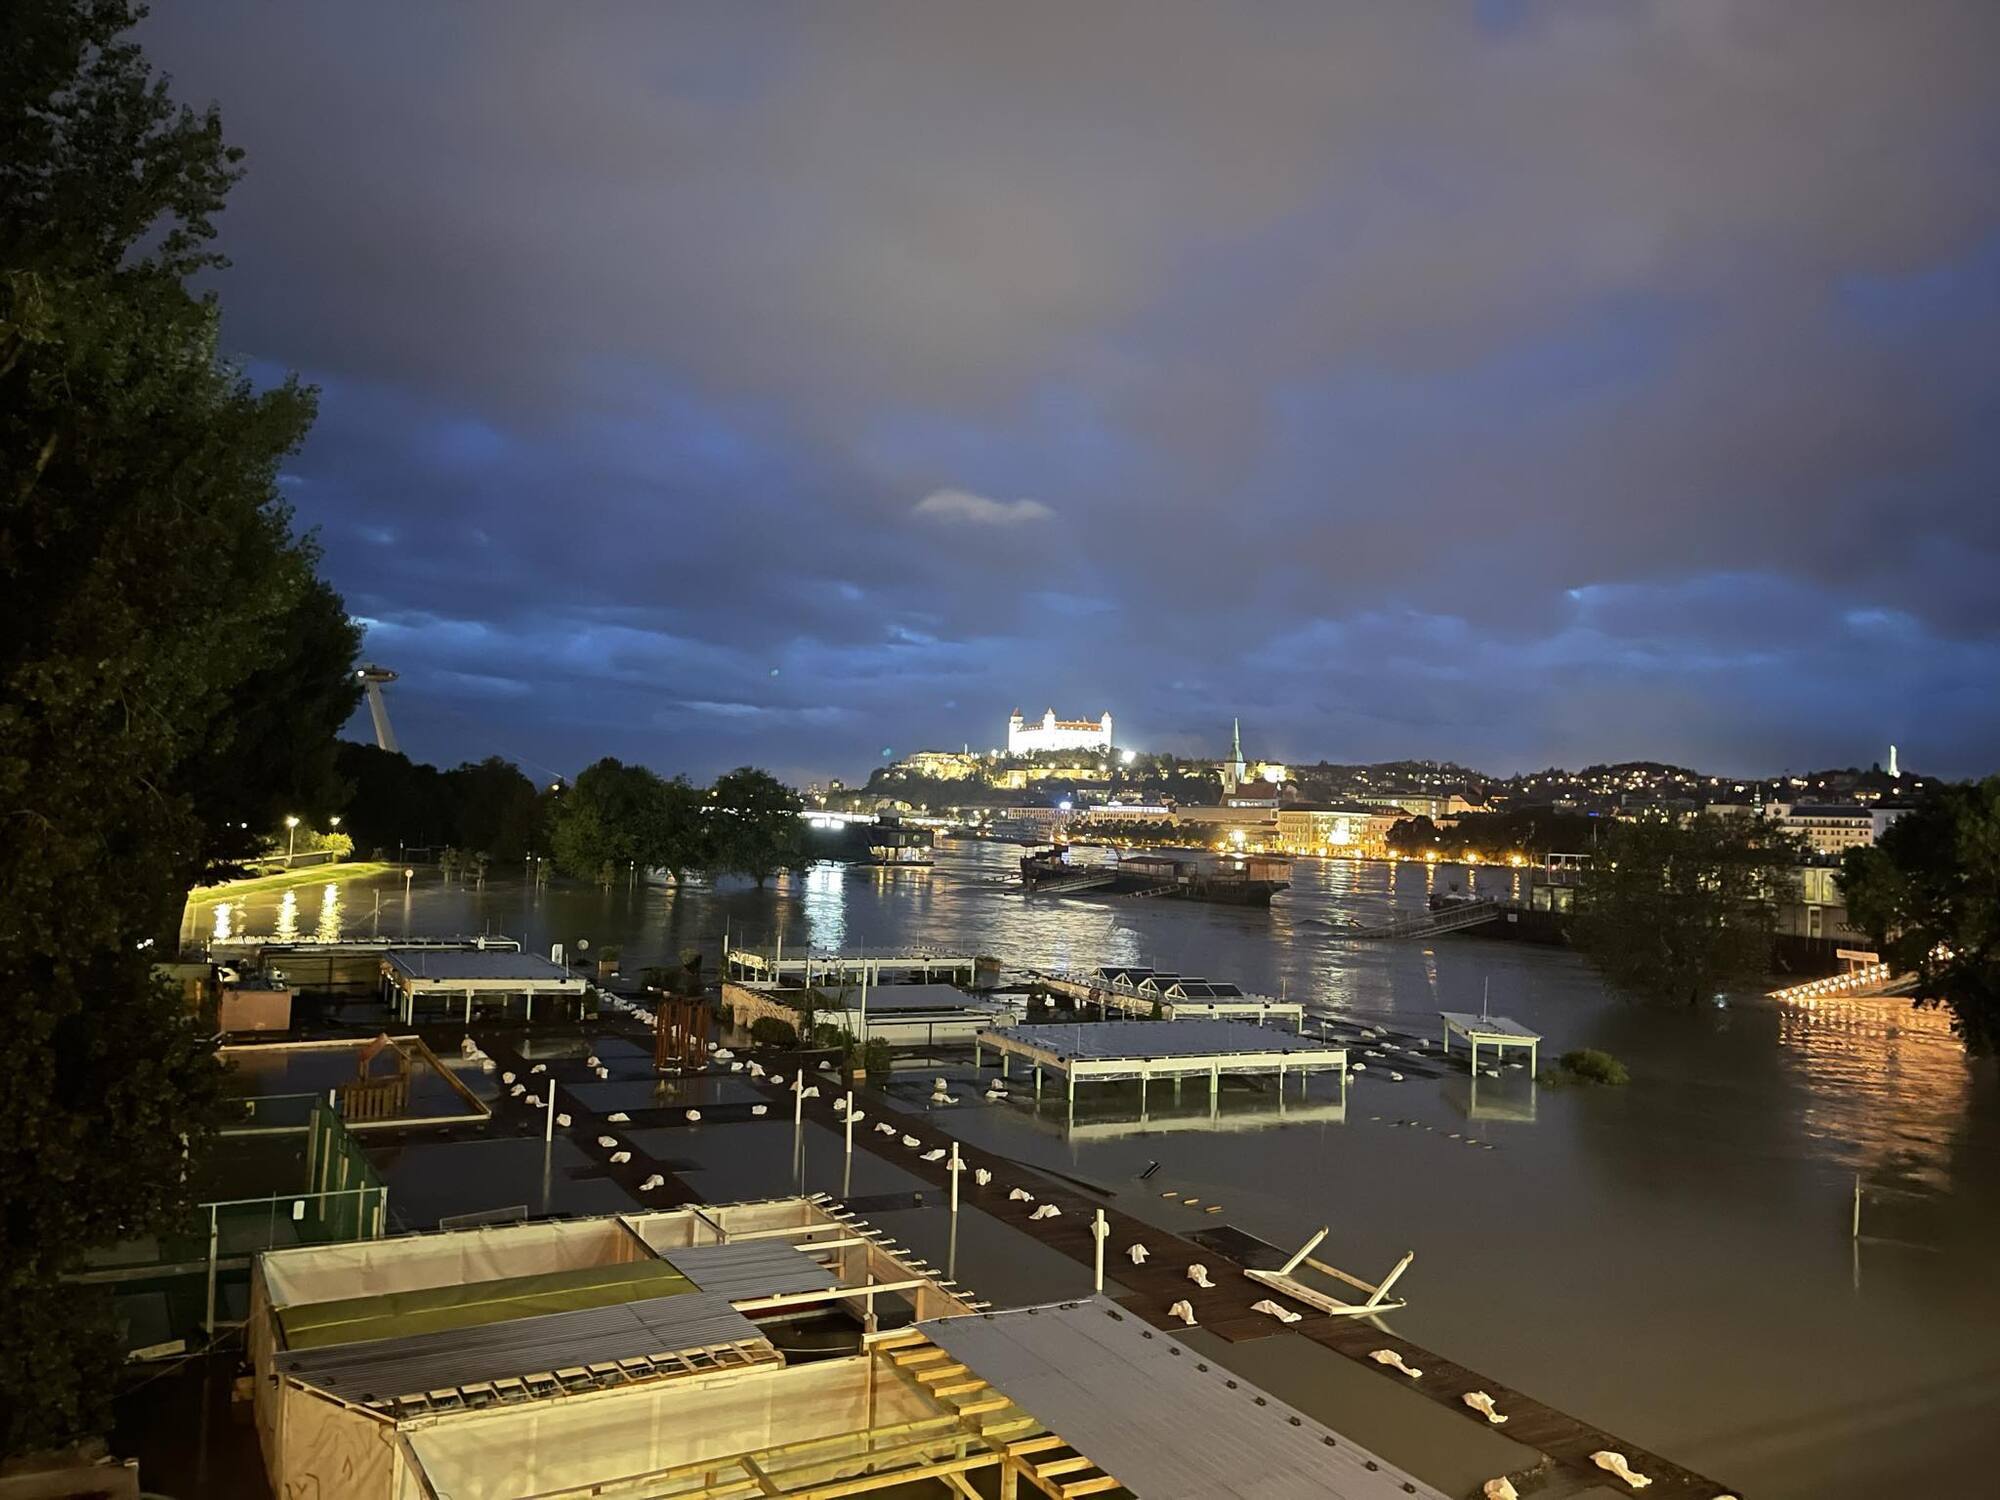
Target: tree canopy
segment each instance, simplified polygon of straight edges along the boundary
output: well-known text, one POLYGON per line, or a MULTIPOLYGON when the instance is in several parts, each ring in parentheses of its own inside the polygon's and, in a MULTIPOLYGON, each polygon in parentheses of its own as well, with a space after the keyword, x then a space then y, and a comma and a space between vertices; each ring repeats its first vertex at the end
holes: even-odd
POLYGON ((1789 890, 1799 849, 1795 841, 1770 822, 1699 815, 1684 822, 1655 819, 1614 822, 1606 833, 1578 891, 1573 936, 1616 988, 1638 997, 1692 1005, 1769 974, 1777 902, 1789 890))
POLYGON ((1866 932, 1895 971, 1917 975, 1916 1003, 1948 1007, 1955 1031, 1972 1051, 1988 1054, 2000 1047, 2000 775, 1976 784, 1941 788, 1928 802, 1891 823, 1875 846, 1847 850, 1840 875, 1850 923, 1866 932))
POLYGON ((746 765, 719 777, 709 793, 714 868, 753 878, 760 886, 781 870, 802 868, 807 861, 800 812, 803 806, 797 795, 766 772, 746 765))
POLYGON ((61 1443, 100 1427, 122 1355, 101 1297, 58 1281, 92 1246, 176 1227, 186 1204, 187 1154, 200 1155, 218 1116, 220 1067, 176 995, 152 976, 151 961, 174 937, 184 896, 211 856, 233 852, 227 822, 267 828, 266 808, 326 794, 322 734, 350 694, 352 635, 278 495, 277 470, 312 421, 312 395, 292 380, 258 389, 219 356, 217 304, 188 281, 212 265, 213 218, 239 169, 216 115, 177 108, 128 35, 138 12, 119 0, 22 0, 0 9, 0 598, 0 1001, 10 1060, 0 1159, 0 1452, 61 1443))

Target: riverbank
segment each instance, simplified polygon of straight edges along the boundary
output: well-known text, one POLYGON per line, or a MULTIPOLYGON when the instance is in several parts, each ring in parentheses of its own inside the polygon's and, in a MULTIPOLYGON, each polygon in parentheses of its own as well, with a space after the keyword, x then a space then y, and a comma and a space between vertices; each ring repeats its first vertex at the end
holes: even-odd
POLYGON ((219 900, 236 900, 255 895, 305 886, 347 882, 380 877, 402 867, 379 861, 351 861, 300 867, 213 885, 196 887, 189 895, 190 903, 211 904, 219 900))

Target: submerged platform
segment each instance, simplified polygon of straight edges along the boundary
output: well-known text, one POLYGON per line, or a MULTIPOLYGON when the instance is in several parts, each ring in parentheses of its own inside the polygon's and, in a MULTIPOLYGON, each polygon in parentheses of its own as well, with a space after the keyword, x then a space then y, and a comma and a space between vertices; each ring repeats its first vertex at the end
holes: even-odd
POLYGON ((1453 1036, 1466 1040, 1471 1050, 1471 1066, 1476 1075, 1478 1067, 1478 1052, 1482 1045, 1501 1053, 1508 1047, 1526 1047, 1530 1053, 1530 1069, 1535 1069, 1538 1062, 1538 1048, 1541 1036, 1513 1018, 1454 1012, 1440 1012, 1444 1027, 1444 1053, 1449 1056, 1453 1036))
POLYGON ((1071 1099, 1077 1083, 1207 1076, 1213 1096, 1225 1076, 1274 1074, 1281 1088, 1287 1071, 1302 1078, 1311 1070, 1338 1072, 1345 1083, 1348 1049, 1290 1032, 1237 1021, 1205 1020, 1151 1021, 1134 1020, 1019 1027, 982 1032, 975 1039, 975 1063, 988 1048, 1000 1054, 1003 1077, 1017 1057, 1033 1069, 1038 1091, 1044 1068, 1064 1075, 1071 1099))
POLYGON ((418 1000, 442 1001, 448 1014, 456 1016, 461 1006, 464 1022, 471 1022, 477 1002, 498 1002, 502 1008, 515 998, 523 1000, 526 1019, 532 1020, 536 998, 581 1001, 590 988, 587 980, 549 959, 527 952, 491 950, 471 951, 410 950, 390 949, 381 960, 382 983, 405 1025, 414 1022, 418 1000))

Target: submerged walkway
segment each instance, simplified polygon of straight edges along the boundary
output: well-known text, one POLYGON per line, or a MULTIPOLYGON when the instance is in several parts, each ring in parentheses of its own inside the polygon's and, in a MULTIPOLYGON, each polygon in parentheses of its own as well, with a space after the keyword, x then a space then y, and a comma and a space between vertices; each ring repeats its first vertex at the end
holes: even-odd
MULTIPOLYGON (((1183 1327, 1166 1310, 1182 1298, 1192 1301, 1201 1327, 1231 1343, 1294 1333, 1483 1427, 1485 1420, 1462 1403, 1467 1392, 1484 1391, 1509 1420, 1497 1433, 1546 1455, 1578 1490, 1595 1484, 1614 1494, 1626 1487, 1591 1462, 1592 1452, 1616 1450, 1651 1481, 1646 1496, 1714 1500, 1736 1494, 1731 1489, 1392 1333, 1371 1319, 1334 1317, 1294 1303, 1303 1320, 1289 1326, 1251 1308, 1260 1299, 1288 1301, 1281 1292, 1245 1277, 1241 1260, 1134 1217, 1104 1200, 1020 1163, 968 1144, 940 1127, 936 1115, 911 1115, 873 1091, 856 1091, 868 1118, 854 1133, 854 1144, 950 1194, 947 1163, 922 1161, 925 1152, 957 1144, 966 1169, 960 1177, 961 1201, 1088 1268, 1094 1264, 1093 1218, 1101 1208, 1107 1220, 1106 1276, 1131 1291, 1119 1303, 1152 1326, 1175 1333, 1183 1327), (1392 1350, 1423 1375, 1415 1382, 1369 1358, 1378 1349, 1392 1350), (1200 1290, 1187 1277, 1189 1266, 1205 1265, 1215 1286, 1200 1290), (1141 1243, 1151 1252, 1145 1265, 1132 1265, 1125 1251, 1141 1243), (1034 1221, 1033 1212, 1046 1204, 1059 1208, 1060 1217, 1034 1221), (1009 1198, 1017 1187, 1033 1194, 1029 1201, 1009 1198), (878 1121, 896 1126, 893 1136, 876 1131, 878 1121), (974 1172, 982 1167, 991 1177, 982 1188, 974 1172)), ((632 1123, 608 1124, 565 1089, 557 1108, 572 1117, 563 1134, 645 1207, 667 1208, 703 1201, 703 1195, 664 1162, 634 1147, 628 1136, 655 1111, 635 1110, 632 1123), (631 1150, 630 1162, 611 1163, 613 1150, 631 1150), (640 1186, 656 1173, 664 1181, 650 1192, 640 1186), (600 1136, 617 1137, 617 1147, 599 1146, 600 1136)), ((578 1059, 551 1059, 548 1073, 536 1074, 514 1046, 521 1029, 475 1025, 471 1032, 504 1071, 533 1086, 553 1075, 560 1087, 594 1077, 578 1059)), ((846 1125, 832 1103, 845 1092, 821 1076, 822 1096, 804 1101, 803 1115, 838 1134, 846 1125)), ((765 1099, 768 1119, 781 1119, 796 1107, 792 1087, 732 1074, 765 1099)), ((494 1104, 494 1121, 541 1128, 545 1113, 503 1092, 494 1104)), ((752 1117, 745 1105, 703 1106, 703 1123, 725 1124, 752 1117)), ((639 1034, 641 1028, 602 1024, 576 1030, 580 1034, 639 1034)), ((571 1027, 536 1029, 537 1039, 571 1031, 571 1027)))
MULTIPOLYGON (((858 1150, 864 1148, 949 1191, 946 1164, 922 1162, 923 1152, 956 1143, 967 1169, 960 1178, 961 1200, 1088 1267, 1094 1265, 1093 1215, 1102 1208, 1111 1232, 1106 1242, 1106 1276, 1133 1290, 1119 1303, 1154 1327, 1179 1332, 1183 1326, 1166 1312, 1172 1303, 1189 1298, 1203 1327, 1230 1342, 1296 1333, 1484 1427, 1485 1419, 1462 1403, 1468 1392, 1485 1391, 1509 1421, 1496 1432, 1545 1454, 1571 1478, 1616 1493, 1626 1486, 1591 1462, 1591 1453, 1606 1449, 1624 1454, 1634 1470, 1652 1480, 1646 1495, 1721 1500, 1735 1491, 1391 1333, 1372 1320, 1329 1316, 1298 1304, 1304 1320, 1290 1326, 1250 1309, 1254 1302, 1284 1295, 1243 1275, 1244 1264, 1218 1251, 1143 1221, 1027 1166, 972 1146, 938 1128, 935 1116, 914 1116, 887 1103, 878 1093, 856 1093, 870 1119, 853 1137, 858 1150), (1423 1374, 1416 1382, 1370 1359, 1372 1351, 1387 1348, 1423 1374), (1195 1262, 1205 1265, 1215 1285, 1210 1291, 1196 1288, 1186 1274, 1195 1262), (1149 1261, 1134 1267, 1124 1252, 1135 1242, 1149 1247, 1149 1261), (1060 1217, 1036 1222, 1030 1215, 1046 1203, 1061 1209, 1060 1217), (1030 1202, 1009 1199, 1017 1186, 1035 1194, 1030 1202), (877 1120, 896 1125, 893 1137, 874 1130, 877 1120), (993 1174, 985 1187, 976 1184, 976 1167, 993 1174), (917 1148, 901 1146, 904 1134, 919 1139, 917 1148)), ((829 1097, 806 1101, 805 1112, 820 1124, 845 1129, 829 1097)), ((790 1101, 789 1089, 772 1088, 772 1098, 790 1101)))
POLYGON ((1330 935, 1337 940, 1363 940, 1396 939, 1440 934, 1479 925, 1499 919, 1503 912, 1501 905, 1494 901, 1479 900, 1407 917, 1376 927, 1335 928, 1330 935))

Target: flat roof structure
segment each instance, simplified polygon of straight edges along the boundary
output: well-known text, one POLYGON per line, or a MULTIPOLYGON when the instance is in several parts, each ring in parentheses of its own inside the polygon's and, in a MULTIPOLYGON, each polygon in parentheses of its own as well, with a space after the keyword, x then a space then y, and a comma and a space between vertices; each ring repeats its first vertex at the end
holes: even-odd
POLYGON ((1405 1500, 1409 1496, 1446 1500, 1440 1492, 1146 1326, 1102 1296, 1060 1305, 988 1313, 921 1323, 917 1331, 1063 1440, 1083 1461, 1062 1472, 1066 1481, 1093 1467, 1108 1479, 1144 1500, 1405 1500))
POLYGON ((589 981, 551 960, 528 952, 496 950, 389 949, 381 959, 382 984, 406 1024, 413 1022, 418 999, 442 1000, 454 1007, 462 1001, 465 1021, 470 1022, 476 1001, 498 999, 503 1004, 518 996, 524 1001, 527 1019, 532 1019, 536 997, 561 997, 580 1001, 588 993, 589 981))
POLYGON ((1044 1068, 1063 1074, 1072 1105, 1077 1082, 1140 1081, 1143 1101, 1145 1082, 1156 1077, 1208 1076, 1213 1103, 1224 1075, 1276 1074, 1281 1092, 1288 1069, 1304 1081, 1308 1070, 1338 1071, 1345 1087, 1348 1049, 1292 1032, 1231 1020, 1131 1020, 1019 1026, 980 1032, 975 1039, 975 1066, 980 1065, 986 1047, 1000 1054, 1002 1075, 1008 1077, 1011 1059, 1020 1058, 1032 1068, 1038 1098, 1044 1068))
MULTIPOLYGON (((966 1010, 994 1013, 1006 1009, 1004 1005, 969 993, 951 984, 928 982, 887 984, 869 989, 866 1008, 870 1017, 906 1012, 952 1012, 966 1010)), ((848 1008, 859 1008, 859 990, 851 983, 847 988, 848 1008)))
MULTIPOLYGON (((666 1490, 650 1487, 653 1470, 714 1455, 730 1478, 714 1500, 764 1493, 732 1456, 862 1433, 861 1465, 880 1457, 874 1429, 907 1416, 944 1445, 922 1447, 926 1460, 962 1454, 965 1432, 954 1408, 914 1397, 875 1404, 880 1377, 864 1351, 879 1326, 971 1313, 985 1306, 832 1201, 815 1196, 568 1221, 497 1226, 269 1253, 256 1260, 246 1338, 254 1368, 256 1421, 273 1492, 409 1499, 418 1496, 499 1497, 633 1479, 644 1481, 619 1493, 709 1494, 700 1472, 666 1490), (795 1366, 754 1319, 805 1314, 844 1322, 864 1354, 820 1347, 795 1366)), ((829 1461, 854 1462, 851 1439, 826 1450, 806 1444, 804 1473, 825 1477, 829 1461)))
POLYGON ((1514 1019, 1454 1012, 1439 1012, 1444 1025, 1444 1052, 1449 1056, 1453 1035, 1459 1036, 1470 1044, 1472 1069, 1477 1072, 1479 1047, 1484 1044, 1502 1052, 1507 1047, 1526 1047, 1530 1052, 1530 1071, 1538 1068, 1538 1047, 1541 1037, 1514 1019))

